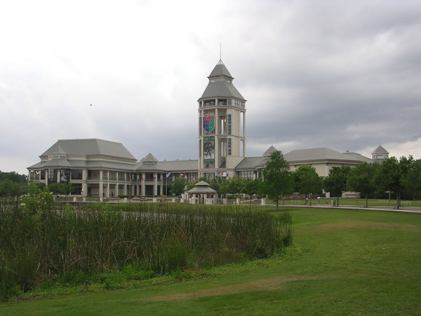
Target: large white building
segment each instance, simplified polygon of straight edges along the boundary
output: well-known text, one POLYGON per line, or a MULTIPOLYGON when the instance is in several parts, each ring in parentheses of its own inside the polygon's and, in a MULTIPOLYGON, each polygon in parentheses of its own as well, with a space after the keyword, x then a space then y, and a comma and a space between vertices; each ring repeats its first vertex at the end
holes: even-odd
MULTIPOLYGON (((41 161, 29 167, 29 180, 47 184, 56 183, 71 183, 75 195, 98 197, 101 199, 122 196, 159 196, 166 195, 168 186, 176 177, 183 177, 193 182, 201 177, 229 177, 236 176, 253 179, 260 177, 270 156, 276 150, 272 145, 260 157, 246 157, 246 140, 245 99, 232 83, 233 77, 220 59, 208 77, 209 82, 202 96, 198 99, 199 127, 198 135, 199 155, 198 160, 186 160, 160 161, 150 153, 138 161, 121 143, 98 139, 75 139, 59 140, 39 156, 41 161)), ((342 153, 328 148, 315 148, 294 150, 284 154, 284 158, 288 161, 291 171, 302 165, 309 165, 314 167, 320 176, 327 176, 333 166, 355 165, 365 162, 377 162, 387 158, 389 153, 380 145, 373 153, 371 159, 357 153, 349 152, 342 153)))

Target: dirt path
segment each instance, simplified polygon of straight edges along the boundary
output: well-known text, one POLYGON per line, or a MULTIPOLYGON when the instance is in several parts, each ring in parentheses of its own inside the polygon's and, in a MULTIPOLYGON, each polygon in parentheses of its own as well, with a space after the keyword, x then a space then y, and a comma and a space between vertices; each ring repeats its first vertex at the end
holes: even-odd
POLYGON ((317 280, 322 278, 318 276, 296 276, 287 276, 268 278, 258 280, 254 281, 212 288, 199 290, 195 292, 183 292, 174 294, 154 296, 148 299, 150 301, 155 301, 153 302, 162 301, 178 301, 187 300, 205 297, 209 297, 251 291, 263 291, 272 290, 278 288, 280 285, 285 284, 290 282, 306 280, 317 280))

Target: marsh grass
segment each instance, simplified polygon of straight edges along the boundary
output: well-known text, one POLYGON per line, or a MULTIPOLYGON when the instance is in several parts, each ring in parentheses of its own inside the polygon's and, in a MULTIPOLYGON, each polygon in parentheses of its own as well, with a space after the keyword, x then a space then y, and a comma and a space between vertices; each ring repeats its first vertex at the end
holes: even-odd
POLYGON ((275 217, 258 208, 242 207, 222 207, 196 206, 173 204, 122 204, 114 205, 100 204, 59 209, 40 209, 35 212, 19 206, 15 203, 2 203, 0 210, 0 298, 6 298, 55 280, 65 280, 69 283, 88 282, 91 276, 118 270, 123 271, 129 267, 135 267, 140 274, 159 275, 182 270, 186 268, 206 267, 249 259, 267 257, 281 250, 291 242, 291 219, 288 213, 275 217))

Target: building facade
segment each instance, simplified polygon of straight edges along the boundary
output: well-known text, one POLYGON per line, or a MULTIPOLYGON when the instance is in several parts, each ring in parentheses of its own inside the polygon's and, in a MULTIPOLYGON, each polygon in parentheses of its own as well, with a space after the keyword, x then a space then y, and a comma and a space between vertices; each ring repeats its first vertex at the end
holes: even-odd
MULTIPOLYGON (((169 186, 178 176, 194 182, 200 178, 227 177, 236 176, 251 179, 260 177, 272 153, 277 149, 271 145, 260 157, 246 157, 246 140, 245 99, 232 83, 233 78, 221 59, 208 76, 209 82, 198 102, 199 125, 198 132, 199 160, 182 160, 160 161, 151 153, 138 161, 121 143, 98 139, 73 139, 59 140, 38 157, 41 161, 29 167, 29 180, 47 185, 58 183, 71 183, 74 195, 104 199, 109 199, 124 196, 130 197, 141 196, 167 196, 169 186)), ((315 148, 294 150, 284 154, 291 172, 302 165, 309 165, 314 167, 320 176, 327 176, 333 166, 352 166, 365 162, 378 162, 388 158, 388 152, 380 145, 373 153, 371 159, 357 153, 349 152, 342 153, 328 148, 315 148)))
POLYGON ((59 140, 40 156, 41 161, 34 165, 29 167, 29 180, 38 183, 43 183, 47 185, 61 183, 72 184, 72 195, 79 195, 85 197, 108 198, 143 196, 164 196, 168 191, 168 186, 175 178, 180 176, 192 181, 197 180, 197 160, 158 161, 151 153, 147 155, 139 161, 120 143, 98 139, 69 139, 67 140, 59 140))

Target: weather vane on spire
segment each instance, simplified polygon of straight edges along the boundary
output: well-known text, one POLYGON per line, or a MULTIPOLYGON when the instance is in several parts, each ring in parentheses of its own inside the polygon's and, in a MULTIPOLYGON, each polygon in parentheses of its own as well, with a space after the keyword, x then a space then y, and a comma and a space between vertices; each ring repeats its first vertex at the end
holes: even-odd
POLYGON ((222 60, 222 45, 220 41, 219 46, 220 49, 219 50, 220 60, 222 60))

